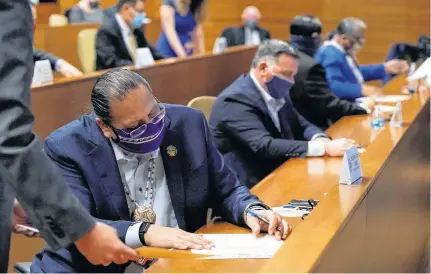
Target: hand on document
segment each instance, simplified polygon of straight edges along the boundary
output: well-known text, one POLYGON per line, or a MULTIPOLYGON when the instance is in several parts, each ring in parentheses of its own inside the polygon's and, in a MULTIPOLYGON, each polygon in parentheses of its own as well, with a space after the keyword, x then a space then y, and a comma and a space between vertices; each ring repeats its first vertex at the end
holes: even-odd
POLYGON ((283 220, 280 215, 271 210, 259 210, 255 212, 259 215, 269 221, 269 225, 262 221, 257 219, 257 218, 250 215, 249 213, 247 214, 246 223, 252 231, 253 234, 257 235, 261 232, 266 232, 271 235, 275 235, 277 240, 282 240, 286 239, 289 231, 289 227, 286 221, 283 220))
POLYGON ((152 247, 167 248, 172 248, 185 250, 186 249, 210 249, 215 246, 211 241, 204 238, 200 235, 186 232, 180 229, 176 228, 165 227, 154 224, 150 226, 148 230, 145 234, 144 238, 147 245, 152 247))
POLYGON ((19 203, 15 199, 14 204, 12 218, 11 223, 12 227, 12 231, 15 233, 24 235, 28 237, 38 237, 40 236, 39 231, 35 228, 33 228, 26 213, 19 203))

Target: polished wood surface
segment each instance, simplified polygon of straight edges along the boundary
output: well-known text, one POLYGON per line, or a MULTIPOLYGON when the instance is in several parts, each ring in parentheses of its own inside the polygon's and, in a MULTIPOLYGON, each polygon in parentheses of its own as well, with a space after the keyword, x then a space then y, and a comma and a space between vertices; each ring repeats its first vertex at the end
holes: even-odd
MULTIPOLYGON (((394 0, 387 2, 380 0, 360 0, 356 1, 334 0, 309 0, 305 1, 283 0, 218 0, 216 1, 208 1, 207 17, 204 23, 204 29, 206 44, 206 50, 211 50, 215 40, 221 33, 224 28, 241 24, 241 13, 246 6, 253 5, 259 8, 262 13, 261 26, 268 29, 271 33, 272 37, 284 40, 289 40, 289 25, 293 17, 299 14, 312 14, 319 17, 322 21, 324 34, 335 29, 341 19, 348 16, 353 16, 363 19, 368 26, 366 37, 367 41, 365 46, 359 55, 359 63, 374 63, 383 61, 392 43, 405 42, 416 44, 420 35, 430 35, 430 0, 394 0)), ((150 42, 155 43, 161 31, 159 9, 161 1, 146 1, 145 9, 148 17, 152 19, 152 23, 146 26, 146 35, 150 42)), ((53 9, 52 4, 39 4, 38 9, 41 22, 47 22, 46 18, 53 9)), ((70 0, 60 0, 56 10, 62 12, 73 5, 78 1, 70 0)), ((105 0, 100 3, 105 7, 111 7, 116 0, 105 0)), ((76 44, 66 51, 76 56, 76 44)), ((50 39, 57 40, 61 35, 50 39)), ((69 56, 62 56, 67 60, 69 56)))
MULTIPOLYGON (((313 198, 321 201, 314 211, 304 220, 297 218, 286 218, 294 231, 271 260, 209 260, 179 261, 162 259, 145 272, 268 272, 415 272, 421 270, 419 263, 429 245, 429 202, 430 158, 429 136, 430 131, 429 92, 412 95, 412 99, 403 103, 404 125, 400 128, 391 128, 388 124, 378 132, 371 130, 369 116, 355 116, 342 118, 326 132, 333 138, 348 137, 367 148, 360 157, 364 177, 361 185, 345 186, 338 184, 342 158, 323 158, 293 159, 288 161, 252 189, 255 194, 270 206, 279 206, 293 199, 313 198)), ((220 223, 199 229, 198 233, 248 233, 246 229, 225 223, 220 223)), ((404 83, 403 78, 397 78, 384 88, 388 94, 399 94, 404 83)))

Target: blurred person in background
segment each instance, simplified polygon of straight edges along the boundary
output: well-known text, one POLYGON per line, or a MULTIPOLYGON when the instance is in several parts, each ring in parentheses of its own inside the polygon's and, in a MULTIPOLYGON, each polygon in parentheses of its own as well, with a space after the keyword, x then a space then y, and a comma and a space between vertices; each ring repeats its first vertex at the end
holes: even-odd
POLYGON ((96 38, 96 70, 106 69, 124 66, 129 66, 134 64, 136 59, 136 50, 139 48, 149 48, 154 59, 155 60, 163 59, 163 55, 156 50, 147 40, 145 36, 143 26, 145 18, 144 8, 146 2, 142 0, 120 0, 116 6, 117 10, 115 16, 107 18, 97 33, 96 38))
POLYGON ((361 19, 349 17, 342 20, 337 27, 337 31, 330 41, 326 42, 315 55, 316 60, 324 67, 330 88, 338 97, 349 100, 354 100, 360 97, 375 96, 381 94, 382 90, 377 87, 364 84, 366 81, 381 80, 385 78, 386 74, 398 74, 407 72, 409 68, 407 61, 397 60, 392 60, 382 64, 364 65, 359 65, 356 59, 356 55, 364 45, 365 41, 365 35, 366 25, 361 19))
POLYGON ((186 57, 186 56, 202 54, 205 52, 205 44, 202 24, 205 14, 206 0, 164 0, 160 8, 160 13, 162 28, 162 32, 157 43, 157 49, 166 57, 186 57))
POLYGON ((68 15, 69 23, 73 24, 77 23, 98 24, 103 22, 104 14, 104 10, 100 6, 100 0, 80 0, 79 3, 71 8, 68 15))
MULTIPOLYGON (((34 62, 42 60, 49 60, 53 71, 56 71, 62 74, 63 76, 68 77, 82 76, 83 74, 81 71, 66 61, 52 54, 33 48, 33 60, 34 62)), ((33 18, 33 23, 34 29, 36 29, 37 13, 37 6, 40 0, 30 0, 32 16, 33 18)))
POLYGON ((269 31, 260 27, 258 23, 261 18, 261 13, 256 7, 252 6, 247 6, 244 10, 241 17, 243 25, 239 27, 231 27, 227 28, 222 32, 221 37, 226 38, 227 44, 228 47, 240 45, 259 45, 262 41, 266 40, 271 39, 269 31))
POLYGON ((298 15, 292 21, 290 27, 290 36, 292 44, 297 47, 299 56, 299 63, 298 72, 295 77, 295 83, 290 92, 290 97, 297 111, 309 121, 322 129, 326 129, 331 125, 344 116, 350 115, 365 114, 373 109, 374 105, 374 100, 366 98, 360 105, 337 97, 330 89, 327 81, 324 68, 313 59, 314 54, 318 50, 322 43, 322 25, 320 21, 317 17, 310 15, 298 15))

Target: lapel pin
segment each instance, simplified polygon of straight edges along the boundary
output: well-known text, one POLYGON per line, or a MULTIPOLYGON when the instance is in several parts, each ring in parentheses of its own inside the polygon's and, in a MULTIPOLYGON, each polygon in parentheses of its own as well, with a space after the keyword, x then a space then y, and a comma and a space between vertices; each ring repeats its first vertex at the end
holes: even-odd
POLYGON ((175 157, 177 155, 177 151, 178 152, 176 147, 172 145, 169 145, 166 149, 167 154, 171 157, 175 157))

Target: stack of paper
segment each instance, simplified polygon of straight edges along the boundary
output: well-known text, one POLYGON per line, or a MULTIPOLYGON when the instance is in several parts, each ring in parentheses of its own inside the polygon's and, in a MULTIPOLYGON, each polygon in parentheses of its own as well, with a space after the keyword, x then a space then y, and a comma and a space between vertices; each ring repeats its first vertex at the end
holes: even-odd
POLYGON ((384 95, 382 96, 376 96, 370 97, 377 103, 396 103, 402 101, 408 100, 412 97, 408 95, 384 95))
POLYGON ((203 258, 206 259, 238 259, 261 258, 272 258, 275 253, 283 243, 283 241, 279 241, 272 235, 260 235, 257 237, 251 234, 204 234, 203 237, 211 241, 215 244, 215 247, 210 250, 192 250, 193 253, 199 254, 214 255, 213 257, 203 258))
POLYGON ((377 108, 382 112, 388 112, 392 113, 394 112, 396 108, 395 106, 381 105, 376 105, 375 108, 377 108))

